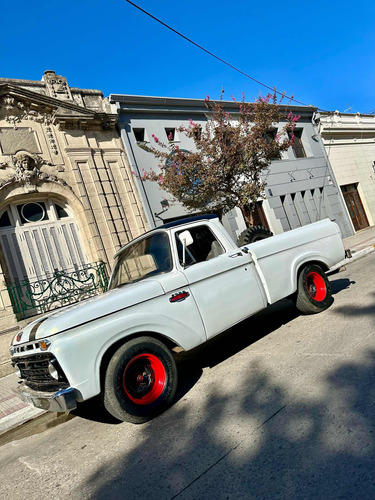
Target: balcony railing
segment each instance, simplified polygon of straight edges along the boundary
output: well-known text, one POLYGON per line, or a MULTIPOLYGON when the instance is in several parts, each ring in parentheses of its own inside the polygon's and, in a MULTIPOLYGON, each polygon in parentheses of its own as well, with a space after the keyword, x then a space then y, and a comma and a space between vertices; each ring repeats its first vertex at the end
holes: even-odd
POLYGON ((108 286, 108 273, 104 262, 86 264, 80 268, 69 269, 65 270, 56 270, 52 275, 46 275, 38 280, 34 281, 26 280, 7 284, 7 288, 10 296, 14 312, 18 320, 28 317, 48 312, 55 309, 84 300, 92 296, 106 291, 108 286))

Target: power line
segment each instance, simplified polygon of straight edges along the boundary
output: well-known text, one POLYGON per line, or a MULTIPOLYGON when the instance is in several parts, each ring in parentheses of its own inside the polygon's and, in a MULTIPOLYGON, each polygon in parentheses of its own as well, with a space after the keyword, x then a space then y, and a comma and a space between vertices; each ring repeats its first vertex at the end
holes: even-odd
POLYGON ((213 53, 203 47, 181 33, 162 21, 133 2, 129 0, 125 0, 130 4, 145 14, 164 26, 179 36, 183 38, 187 41, 208 54, 241 74, 246 77, 268 89, 288 99, 304 106, 308 106, 308 105, 297 100, 284 94, 254 78, 249 75, 213 53))

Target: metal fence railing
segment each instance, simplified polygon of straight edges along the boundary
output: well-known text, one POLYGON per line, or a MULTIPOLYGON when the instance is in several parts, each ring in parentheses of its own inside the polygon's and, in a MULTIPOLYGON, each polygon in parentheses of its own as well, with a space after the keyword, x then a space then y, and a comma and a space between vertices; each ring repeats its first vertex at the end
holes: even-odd
POLYGON ((80 268, 61 270, 57 270, 52 274, 44 276, 34 281, 24 280, 19 282, 7 283, 8 294, 9 293, 13 308, 18 320, 43 313, 71 304, 75 303, 107 290, 108 284, 108 273, 104 262, 86 264, 80 268))

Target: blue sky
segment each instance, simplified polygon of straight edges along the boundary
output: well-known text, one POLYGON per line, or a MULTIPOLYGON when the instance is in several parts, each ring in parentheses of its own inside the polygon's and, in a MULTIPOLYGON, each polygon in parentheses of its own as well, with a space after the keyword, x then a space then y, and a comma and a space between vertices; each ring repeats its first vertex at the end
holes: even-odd
MULTIPOLYGON (((46 68, 66 77, 71 86, 100 89, 107 95, 114 93, 202 98, 208 95, 216 99, 224 86, 228 100, 232 94, 239 100, 243 91, 249 101, 266 90, 217 61, 143 14, 125 1, 113 0, 106 2, 91 0, 55 2, 19 0, 7 3, 7 11, 1 22, 0 77, 40 80, 46 68)), ((366 113, 375 110, 375 2, 368 0, 347 1, 321 0, 288 3, 270 0, 266 2, 240 0, 232 2, 191 0, 187 2, 153 2, 149 0, 136 0, 140 6, 209 50, 262 82, 293 95, 300 101, 323 109, 366 113)))

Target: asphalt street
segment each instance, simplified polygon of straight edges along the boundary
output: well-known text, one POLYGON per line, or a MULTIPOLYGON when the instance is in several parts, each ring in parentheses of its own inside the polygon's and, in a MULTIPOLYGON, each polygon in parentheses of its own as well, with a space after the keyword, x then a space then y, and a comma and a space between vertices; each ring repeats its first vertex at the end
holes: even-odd
POLYGON ((91 499, 225 499, 330 498, 375 499, 375 350, 374 319, 375 286, 373 276, 375 257, 373 253, 347 266, 345 271, 330 277, 335 302, 327 312, 311 316, 300 316, 289 301, 284 301, 239 325, 197 350, 178 357, 181 382, 177 401, 171 409, 151 422, 137 426, 113 421, 102 411, 94 410, 92 404, 81 408, 77 417, 52 429, 5 445, 0 448, 0 498, 39 500, 50 498, 91 499))

